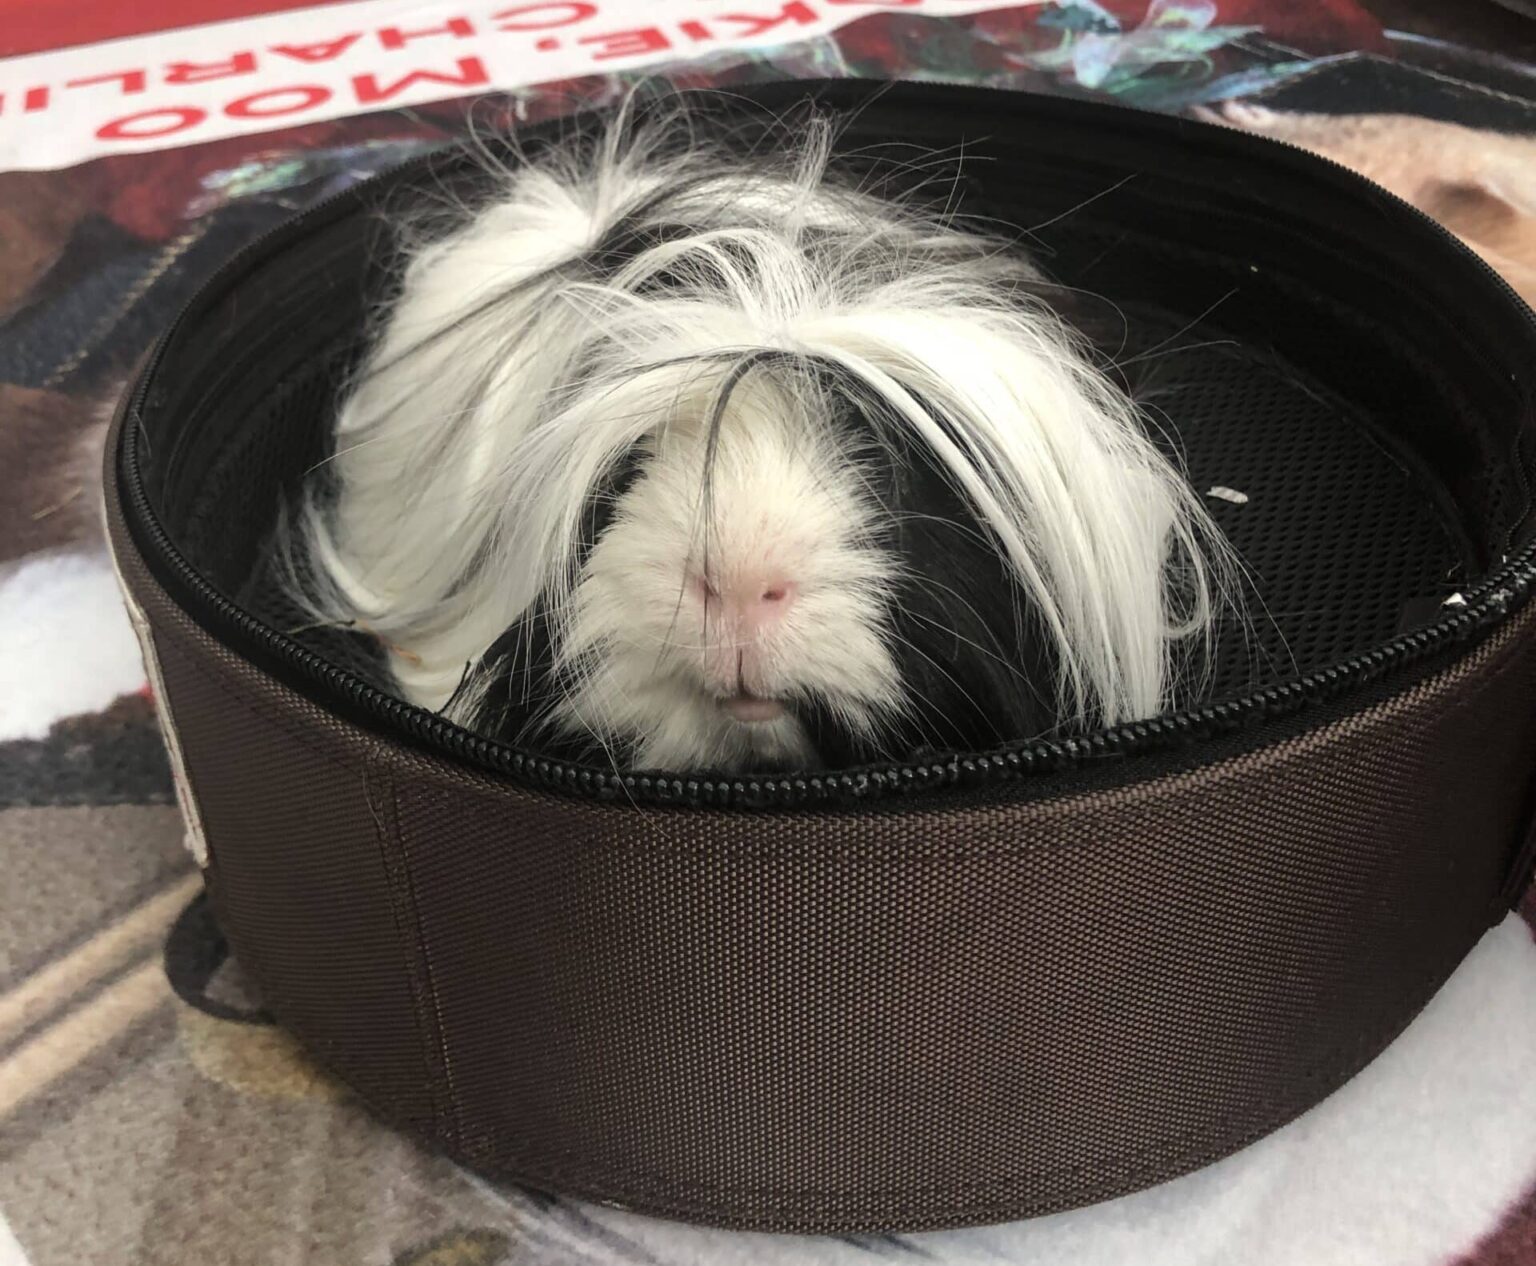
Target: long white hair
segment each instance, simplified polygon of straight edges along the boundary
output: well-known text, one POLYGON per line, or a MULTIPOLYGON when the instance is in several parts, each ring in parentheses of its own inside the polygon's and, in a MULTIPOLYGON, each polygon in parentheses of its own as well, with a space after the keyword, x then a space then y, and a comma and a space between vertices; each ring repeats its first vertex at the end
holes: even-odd
POLYGON ((989 533, 1034 609, 1058 667, 1057 702, 1064 725, 1111 724, 1154 715, 1167 704, 1183 639, 1210 636, 1229 556, 1191 488, 1148 437, 1133 405, 1097 368, 1086 345, 1038 298, 1040 276, 1015 248, 828 174, 833 128, 814 122, 797 138, 743 157, 699 141, 678 117, 639 126, 624 114, 596 140, 552 147, 499 174, 495 194, 448 233, 412 248, 394 301, 336 418, 334 459, 293 520, 314 577, 305 599, 324 619, 357 621, 384 642, 405 697, 468 720, 475 694, 460 687, 490 645, 542 603, 557 634, 569 627, 580 570, 583 509, 608 470, 683 410, 705 410, 733 365, 770 350, 830 368, 879 402, 882 418, 929 451, 989 533))

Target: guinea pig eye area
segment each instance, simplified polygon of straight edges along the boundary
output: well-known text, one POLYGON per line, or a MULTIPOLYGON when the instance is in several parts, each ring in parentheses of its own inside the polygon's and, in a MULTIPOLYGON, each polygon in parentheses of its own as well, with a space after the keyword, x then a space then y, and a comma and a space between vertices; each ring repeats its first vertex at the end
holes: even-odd
POLYGON ((894 586, 889 637, 909 702, 898 746, 907 749, 972 750, 1022 737, 1043 737, 1057 730, 1056 663, 1035 606, 1003 559, 999 546, 946 474, 917 452, 895 472, 887 495, 896 552, 903 564, 894 586))

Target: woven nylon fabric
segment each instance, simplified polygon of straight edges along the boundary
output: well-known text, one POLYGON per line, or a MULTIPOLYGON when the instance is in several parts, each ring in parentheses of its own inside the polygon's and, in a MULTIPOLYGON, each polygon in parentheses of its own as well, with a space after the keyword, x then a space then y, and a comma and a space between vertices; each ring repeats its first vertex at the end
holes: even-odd
POLYGON ((213 853, 210 876, 232 944, 280 1018, 381 1113, 485 1173, 659 1213, 743 1227, 826 1231, 931 1227, 1040 1214, 1137 1189, 1206 1163, 1288 1120, 1356 1071, 1407 1023, 1495 916, 1536 762, 1536 651, 1530 610, 1457 665, 1367 710, 1217 765, 1136 785, 1045 801, 996 794, 984 804, 927 800, 907 809, 805 814, 646 810, 561 799, 472 774, 340 724, 214 643, 169 602, 130 554, 126 574, 148 610, 213 853))
MULTIPOLYGON (((398 884, 383 864, 368 787, 359 772, 357 749, 324 714, 308 705, 281 717, 270 702, 259 713, 237 684, 199 671, 207 649, 158 636, 156 646, 170 699, 202 691, 203 726, 193 716, 183 728, 189 776, 205 819, 220 836, 213 891, 215 907, 241 962, 275 1001, 274 1008, 320 1060, 398 1123, 418 1131, 431 1131, 437 1113, 422 1066, 424 1040, 416 1031, 419 1009, 412 989, 410 927, 400 921, 398 884), (203 731, 211 722, 222 738, 207 742, 203 731)), ((180 704, 170 704, 179 726, 180 704)))

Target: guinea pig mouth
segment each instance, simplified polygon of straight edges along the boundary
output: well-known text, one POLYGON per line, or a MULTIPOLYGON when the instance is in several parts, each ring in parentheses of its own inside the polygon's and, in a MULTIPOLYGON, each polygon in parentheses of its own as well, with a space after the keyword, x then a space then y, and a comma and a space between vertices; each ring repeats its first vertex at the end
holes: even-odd
POLYGON ((736 721, 744 723, 760 723, 776 720, 785 714, 785 706, 781 701, 741 692, 718 700, 720 708, 736 721))

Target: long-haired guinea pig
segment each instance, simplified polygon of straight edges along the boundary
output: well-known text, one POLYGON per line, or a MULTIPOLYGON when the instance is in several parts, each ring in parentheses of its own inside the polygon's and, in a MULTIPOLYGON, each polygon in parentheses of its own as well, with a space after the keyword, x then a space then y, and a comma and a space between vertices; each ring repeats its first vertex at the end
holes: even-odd
POLYGON ((403 697, 485 733, 566 756, 635 769, 716 770, 840 767, 927 750, 970 749, 1146 717, 1164 708, 1185 649, 1211 626, 1223 548, 1190 488, 1146 434, 1135 410, 1045 301, 1051 287, 1012 246, 835 171, 825 124, 743 154, 701 144, 685 121, 638 126, 621 118, 600 136, 558 146, 498 176, 498 191, 448 232, 409 250, 398 291, 336 417, 334 457, 322 466, 290 528, 311 609, 376 635, 403 697))

